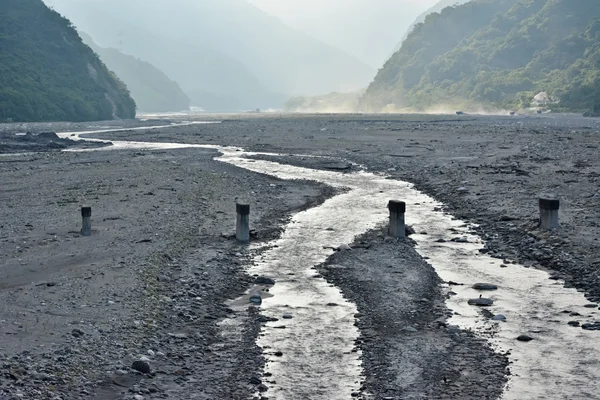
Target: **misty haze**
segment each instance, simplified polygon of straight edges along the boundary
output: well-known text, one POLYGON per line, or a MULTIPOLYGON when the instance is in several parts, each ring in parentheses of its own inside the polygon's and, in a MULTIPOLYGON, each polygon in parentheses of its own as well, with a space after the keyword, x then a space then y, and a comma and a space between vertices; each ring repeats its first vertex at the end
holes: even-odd
POLYGON ((454 399, 459 400, 600 399, 600 251, 600 207, 600 1, 588 0, 2 0, 0 10, 0 400, 140 400, 163 399, 247 400, 454 399))

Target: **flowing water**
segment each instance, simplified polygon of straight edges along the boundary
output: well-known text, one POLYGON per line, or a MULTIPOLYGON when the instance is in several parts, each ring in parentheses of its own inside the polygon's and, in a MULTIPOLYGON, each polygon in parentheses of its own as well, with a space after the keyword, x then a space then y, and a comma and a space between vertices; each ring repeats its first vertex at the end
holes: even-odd
POLYGON ((414 235, 418 252, 428 259, 443 280, 465 283, 451 289, 458 294, 448 299, 448 306, 456 313, 449 322, 482 334, 492 325, 498 333, 489 341, 498 350, 512 350, 510 357, 512 375, 503 395, 504 399, 600 399, 600 350, 599 333, 568 326, 569 314, 562 311, 578 312, 593 321, 598 309, 584 308, 587 303, 583 295, 575 290, 564 288, 560 282, 549 280, 548 273, 514 264, 503 267, 501 261, 479 253, 484 244, 464 223, 438 210, 442 205, 405 182, 387 179, 383 176, 365 172, 349 174, 313 170, 266 161, 251 160, 245 157, 252 154, 237 148, 169 143, 115 142, 111 149, 138 149, 213 148, 223 153, 218 159, 239 167, 285 179, 308 179, 347 189, 345 193, 333 197, 319 206, 295 215, 280 238, 269 245, 248 272, 273 277, 277 282, 261 305, 262 313, 280 320, 266 324, 258 341, 268 361, 266 369, 277 383, 268 392, 270 398, 290 400, 311 398, 348 399, 360 386, 361 377, 360 354, 353 351, 353 342, 359 334, 354 326, 355 306, 343 299, 338 289, 315 276, 313 266, 325 260, 333 251, 325 248, 350 243, 354 237, 385 222, 387 217, 386 203, 392 198, 407 201, 407 223, 413 225, 417 232, 426 231, 428 235, 414 235), (507 322, 494 322, 482 316, 481 310, 467 305, 467 300, 480 294, 469 286, 478 282, 497 284, 500 288, 489 296, 496 301, 489 311, 506 316, 507 322), (468 239, 468 243, 438 243, 437 239, 452 239, 457 234, 468 239), (534 336, 534 341, 525 343, 514 340, 520 333, 534 336), (290 314, 291 319, 283 319, 284 314, 290 314))

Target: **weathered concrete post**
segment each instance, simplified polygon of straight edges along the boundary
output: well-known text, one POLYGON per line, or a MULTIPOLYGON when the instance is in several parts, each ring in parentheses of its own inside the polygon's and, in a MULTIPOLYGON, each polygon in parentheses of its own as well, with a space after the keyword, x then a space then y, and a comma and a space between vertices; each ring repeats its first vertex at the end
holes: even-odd
POLYGON ((558 199, 539 198, 540 220, 540 224, 541 228, 548 230, 553 230, 559 228, 559 213, 560 203, 558 199))
POLYGON ((388 206, 388 208, 390 213, 390 217, 388 234, 393 237, 398 238, 405 238, 406 234, 405 227, 405 220, 406 202, 400 201, 390 200, 388 206))
POLYGON ((82 225, 81 234, 84 236, 91 236, 92 232, 91 227, 91 207, 82 207, 81 209, 82 221, 82 225))
POLYGON ((236 238, 239 242, 246 243, 250 242, 249 223, 250 206, 247 204, 241 204, 237 203, 236 206, 237 215, 236 234, 236 238))

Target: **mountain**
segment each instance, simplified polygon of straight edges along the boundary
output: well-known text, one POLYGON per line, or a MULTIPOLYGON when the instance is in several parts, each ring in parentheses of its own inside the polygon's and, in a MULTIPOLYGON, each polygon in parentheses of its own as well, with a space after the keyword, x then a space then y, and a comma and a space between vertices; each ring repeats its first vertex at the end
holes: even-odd
POLYGON ((422 110, 446 105, 462 107, 495 106, 512 109, 529 107, 537 93, 546 92, 544 103, 556 110, 575 111, 600 110, 600 17, 600 2, 593 0, 475 0, 454 8, 446 8, 439 14, 431 14, 411 32, 399 51, 382 68, 361 100, 361 109, 374 111, 411 109, 422 110))
POLYGON ((402 43, 408 36, 411 31, 419 24, 423 23, 428 15, 441 12, 444 8, 463 4, 471 0, 441 0, 433 6, 428 9, 419 15, 411 25, 400 42, 397 45, 394 50, 394 53, 401 49, 402 43))
POLYGON ((91 49, 84 44, 70 22, 46 7, 41 0, 3 0, 0 10, 0 121, 28 122, 33 121, 85 121, 135 117, 136 106, 125 85, 112 73, 105 66, 91 49))
MULTIPOLYGON (((243 65, 257 79, 253 84, 257 87, 239 91, 258 92, 262 84, 268 92, 288 95, 312 95, 337 91, 353 90, 365 86, 375 74, 374 70, 354 57, 334 47, 325 44, 299 31, 293 29, 244 0, 128 0, 47 0, 72 19, 85 31, 90 31, 90 23, 99 25, 91 34, 101 45, 126 50, 119 46, 119 40, 127 47, 127 52, 150 62, 166 72, 190 94, 185 80, 179 78, 141 53, 139 47, 145 45, 132 37, 133 33, 123 29, 123 24, 117 26, 113 33, 104 32, 106 25, 104 16, 109 15, 111 21, 119 20, 132 27, 144 36, 151 32, 155 36, 184 48, 189 53, 196 52, 196 59, 214 58, 214 52, 219 52, 243 65), (87 12, 87 18, 81 18, 83 12, 87 12), (102 17, 98 18, 97 11, 102 11, 102 17), (116 37, 102 37, 102 33, 116 37), (78 9, 76 18, 74 9, 78 9)), ((222 69, 229 67, 222 62, 219 69, 202 78, 206 81, 231 83, 231 74, 226 78, 222 78, 222 69)), ((161 57, 170 57, 164 45, 156 46, 153 37, 151 41, 153 51, 161 57)), ((188 65, 195 70, 194 62, 188 65)), ((188 56, 185 61, 195 61, 188 56)), ((179 65, 182 60, 173 60, 179 65)))
MULTIPOLYGON (((143 21, 139 12, 129 8, 136 0, 124 2, 109 0, 104 1, 88 0, 45 0, 47 4, 52 6, 73 21, 77 28, 89 34, 99 46, 106 48, 114 48, 125 54, 131 55, 149 62, 179 84, 192 101, 192 105, 211 111, 237 111, 248 109, 276 107, 284 102, 286 97, 267 89, 253 73, 237 60, 211 48, 202 46, 193 40, 185 41, 171 38, 159 24, 155 27, 148 21, 143 21)), ((160 15, 168 15, 161 8, 160 15)), ((163 2, 166 8, 169 3, 163 2)))
POLYGON ((96 45, 88 34, 79 33, 84 42, 98 54, 107 67, 117 75, 127 86, 137 105, 138 111, 147 112, 164 112, 190 110, 190 100, 177 83, 171 80, 161 71, 149 63, 111 48, 102 48, 96 45))

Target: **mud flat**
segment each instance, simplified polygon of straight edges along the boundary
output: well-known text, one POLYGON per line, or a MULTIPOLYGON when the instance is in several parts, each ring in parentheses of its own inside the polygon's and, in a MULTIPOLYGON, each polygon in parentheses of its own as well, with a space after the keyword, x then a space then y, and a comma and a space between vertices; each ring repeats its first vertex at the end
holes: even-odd
POLYGON ((175 398, 234 399, 250 397, 258 385, 254 381, 263 366, 262 353, 255 343, 259 328, 258 311, 252 308, 237 312, 225 306, 225 301, 243 293, 255 280, 245 272, 249 257, 246 248, 223 236, 234 230, 236 198, 252 202, 252 224, 258 242, 275 239, 291 214, 319 203, 331 195, 331 188, 313 183, 283 181, 212 160, 218 153, 205 149, 182 149, 164 151, 133 150, 20 154, 0 157, 0 255, 0 397, 12 399, 92 399, 175 398), (93 236, 86 238, 80 236, 82 205, 91 205, 93 236), (232 341, 217 325, 225 317, 238 320, 240 341, 232 341), (133 361, 147 360, 152 372, 146 375, 131 369, 133 361))

